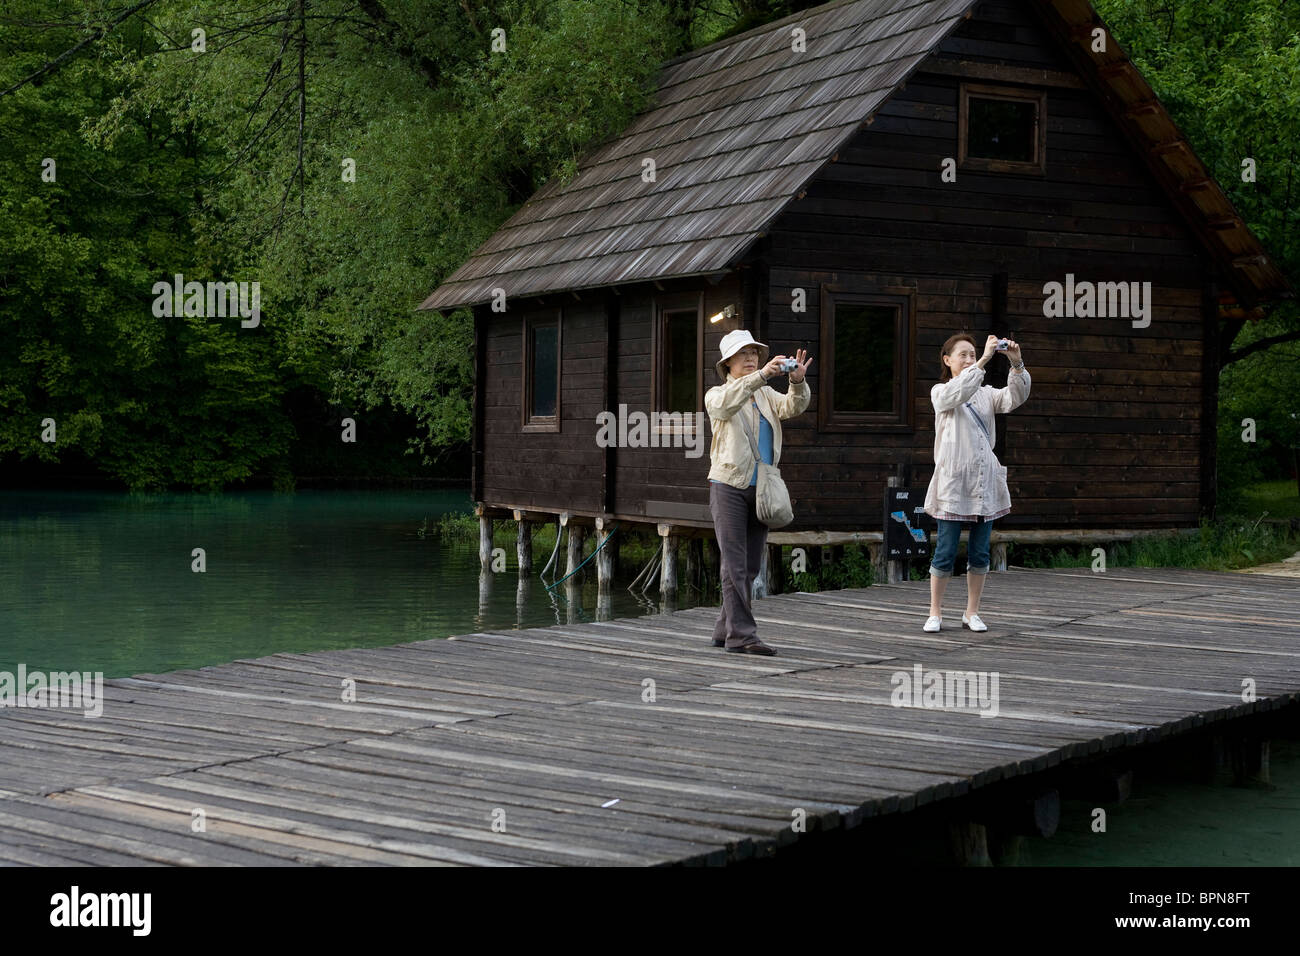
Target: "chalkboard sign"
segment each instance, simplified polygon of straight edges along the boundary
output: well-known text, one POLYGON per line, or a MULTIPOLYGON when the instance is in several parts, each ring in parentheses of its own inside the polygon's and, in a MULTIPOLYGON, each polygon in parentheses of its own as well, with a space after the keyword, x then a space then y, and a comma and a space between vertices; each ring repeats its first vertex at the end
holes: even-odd
POLYGON ((885 488, 884 526, 886 558, 890 560, 905 560, 915 558, 927 558, 931 555, 929 532, 936 528, 935 520, 924 512, 925 488, 885 488))

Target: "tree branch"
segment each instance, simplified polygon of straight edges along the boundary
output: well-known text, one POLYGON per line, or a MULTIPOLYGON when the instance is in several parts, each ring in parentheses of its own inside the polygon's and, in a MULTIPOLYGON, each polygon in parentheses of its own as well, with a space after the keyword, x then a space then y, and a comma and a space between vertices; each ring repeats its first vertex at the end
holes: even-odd
POLYGON ((1300 341, 1300 329, 1256 340, 1238 350, 1228 353, 1224 365, 1237 361, 1255 352, 1262 351, 1275 345, 1293 341, 1300 341))
POLYGON ((157 0, 142 0, 121 13, 105 27, 96 28, 83 40, 17 83, 0 92, 0 97, 11 94, 29 83, 38 85, 41 78, 57 71, 62 65, 88 46, 110 33, 114 28, 139 11, 153 4, 157 0))
POLYGON ((379 0, 358 0, 358 6, 380 29, 389 46, 402 57, 417 67, 426 77, 431 87, 436 87, 441 79, 441 71, 437 63, 420 53, 409 43, 399 38, 397 26, 391 21, 379 0))

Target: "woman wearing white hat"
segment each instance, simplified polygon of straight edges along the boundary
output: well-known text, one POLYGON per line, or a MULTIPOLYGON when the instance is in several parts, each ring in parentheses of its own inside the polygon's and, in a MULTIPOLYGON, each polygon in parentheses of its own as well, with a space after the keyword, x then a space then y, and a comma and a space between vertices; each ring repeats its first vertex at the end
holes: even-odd
POLYGON ((760 457, 765 464, 779 464, 782 442, 781 421, 799 414, 808 407, 811 392, 804 378, 812 360, 803 349, 797 350, 796 366, 788 371, 790 384, 784 396, 765 383, 786 373, 784 354, 768 360, 769 348, 744 330, 734 330, 721 339, 721 357, 714 367, 725 384, 709 389, 704 400, 711 422, 710 506, 721 557, 722 604, 712 643, 733 652, 772 655, 777 651, 759 640, 751 606, 751 589, 760 567, 768 529, 756 516, 757 463, 749 433, 756 437, 760 457))

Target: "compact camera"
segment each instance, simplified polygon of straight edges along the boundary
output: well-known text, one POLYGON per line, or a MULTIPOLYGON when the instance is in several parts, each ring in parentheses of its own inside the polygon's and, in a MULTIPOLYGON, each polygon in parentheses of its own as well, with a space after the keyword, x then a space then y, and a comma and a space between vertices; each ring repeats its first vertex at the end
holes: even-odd
POLYGON ((1009 347, 1009 339, 1002 338, 998 340, 996 346, 996 350, 1001 351, 1006 351, 1009 347))
POLYGON ((799 363, 797 359, 791 358, 787 358, 781 363, 780 367, 783 372, 791 372, 799 367, 799 363))

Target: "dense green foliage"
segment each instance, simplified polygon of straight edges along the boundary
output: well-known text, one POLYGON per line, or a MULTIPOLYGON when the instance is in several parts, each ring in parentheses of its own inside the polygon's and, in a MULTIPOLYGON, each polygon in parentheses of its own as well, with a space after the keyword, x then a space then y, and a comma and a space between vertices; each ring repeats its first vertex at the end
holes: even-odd
MULTIPOLYGON (((469 428, 470 326, 467 312, 444 316, 414 308, 545 180, 573 173, 580 155, 620 129, 643 103, 658 63, 685 50, 814 4, 801 0, 292 0, 276 5, 248 0, 10 0, 0 12, 0 328, 0 461, 89 470, 133 488, 227 488, 260 476, 288 486, 296 475, 324 470, 408 474, 436 460, 461 462, 469 428), (244 329, 236 317, 154 316, 152 286, 179 273, 191 281, 257 281, 261 289, 261 324, 244 329), (357 420, 358 444, 339 442, 344 417, 357 420)), ((1097 6, 1287 274, 1300 275, 1292 169, 1300 136, 1300 9, 1281 0, 1100 0, 1097 6), (1240 162, 1247 155, 1258 163, 1258 182, 1241 183, 1240 162)), ((1293 417, 1296 344, 1282 341, 1230 365, 1223 382, 1221 474, 1225 483, 1283 473, 1300 432, 1293 417), (1257 421, 1257 443, 1239 441, 1244 417, 1257 421)), ((1226 328, 1232 346, 1300 331, 1293 306, 1258 324, 1226 328)))
MULTIPOLYGON (((1295 167, 1300 155, 1300 6, 1281 0, 1235 0, 1229 3, 1200 0, 1095 0, 1097 8, 1265 248, 1295 285, 1300 283, 1300 175, 1295 167), (1255 160, 1255 182, 1243 182, 1243 159, 1255 160)), ((1300 328, 1300 306, 1293 301, 1277 306, 1263 321, 1225 321, 1219 419, 1219 481, 1222 492, 1230 496, 1252 481, 1289 474, 1294 462, 1291 450, 1300 444, 1300 328), (1236 354, 1254 342, 1277 338, 1276 344, 1238 358, 1236 354), (1254 421, 1254 441, 1243 441, 1246 419, 1254 421)))
MULTIPOLYGON (((583 150, 621 128, 641 104, 664 48, 661 6, 556 0, 463 4, 453 0, 368 3, 328 0, 278 8, 237 0, 193 4, 156 0, 41 79, 0 98, 0 124, 9 147, 0 157, 0 314, 10 346, 0 353, 0 452, 8 458, 85 461, 133 488, 177 486, 218 489, 262 473, 290 482, 291 451, 298 442, 339 445, 342 417, 355 417, 361 443, 371 422, 405 415, 410 445, 427 459, 463 446, 468 436, 471 339, 469 317, 415 311, 420 301, 548 177, 571 171, 583 150), (229 317, 154 317, 152 285, 178 273, 197 281, 259 281, 263 321, 252 329, 229 317), (55 420, 57 442, 42 441, 42 420, 55 420), (41 180, 44 157, 56 159, 54 182, 41 180), (492 51, 492 30, 503 29, 507 49, 492 51), (203 52, 193 49, 195 28, 205 30, 203 52)), ((24 0, 0 17, 0 88, 8 88, 56 58, 123 9, 88 0, 65 4, 56 18, 42 0, 24 0)))

